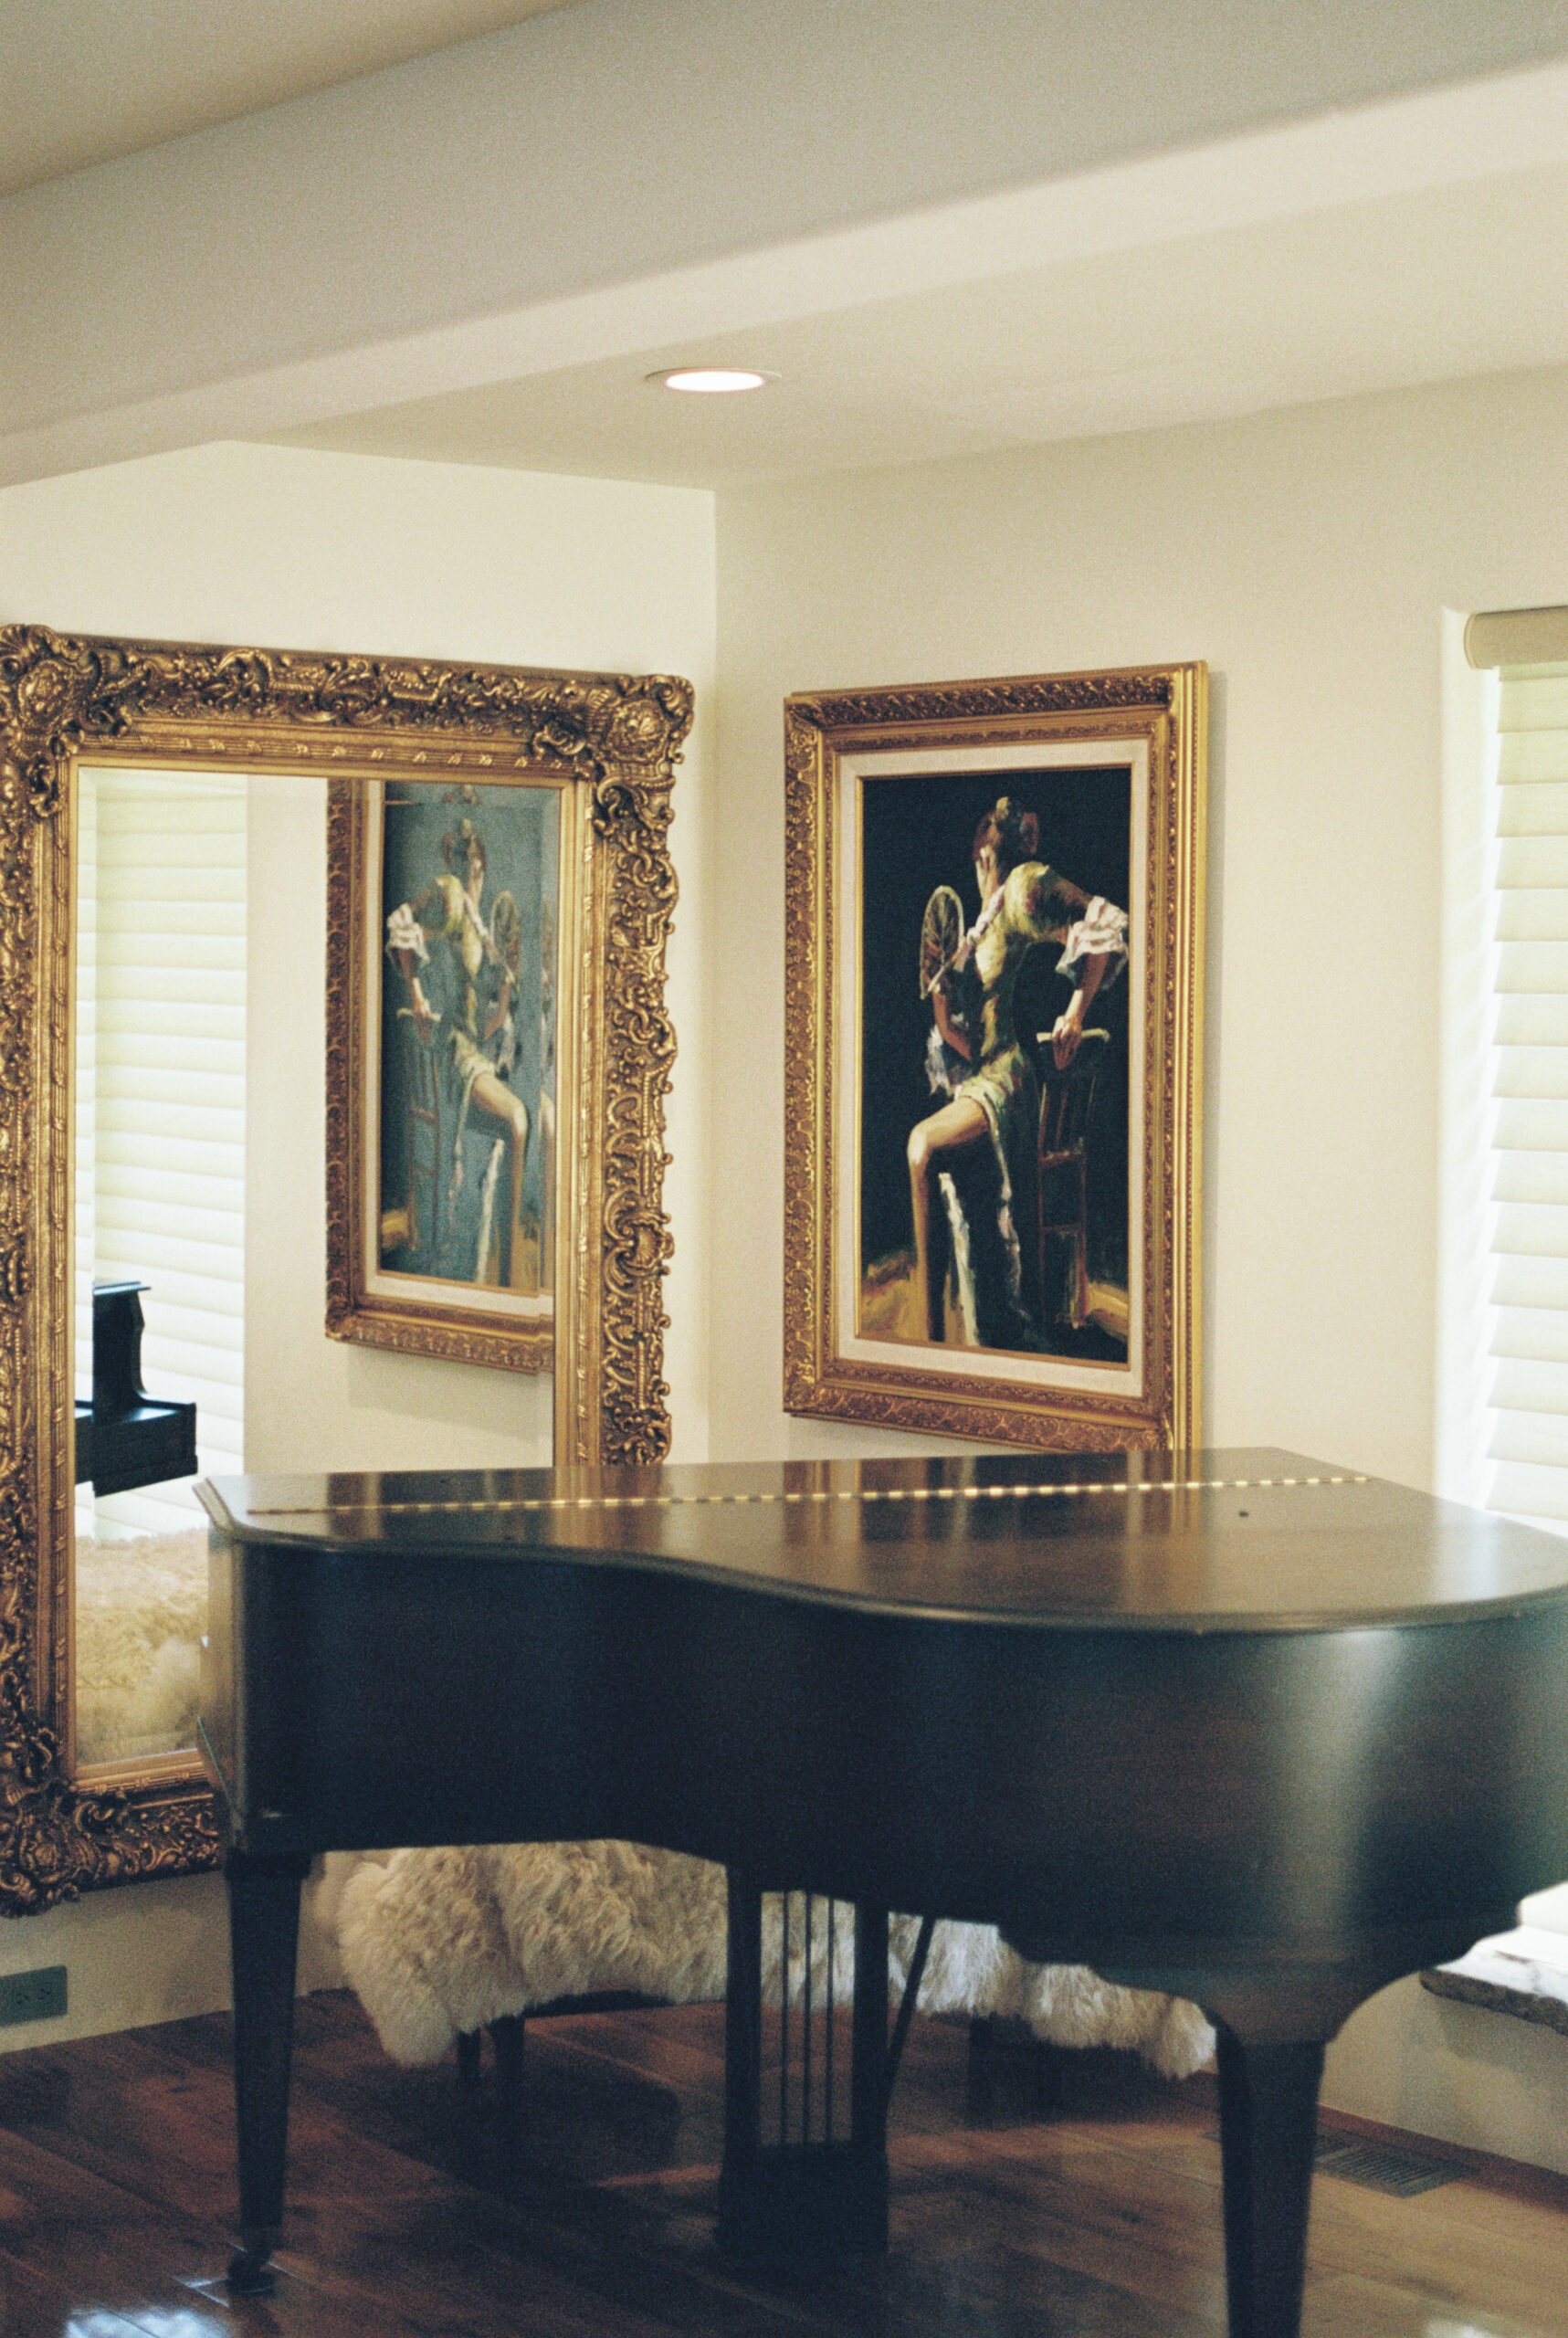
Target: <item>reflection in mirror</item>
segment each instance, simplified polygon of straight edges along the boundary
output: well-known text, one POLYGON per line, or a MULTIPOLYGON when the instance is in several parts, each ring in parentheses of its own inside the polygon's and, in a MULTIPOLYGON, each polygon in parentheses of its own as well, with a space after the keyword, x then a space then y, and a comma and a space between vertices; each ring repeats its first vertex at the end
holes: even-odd
POLYGON ((76 1743, 78 1770, 194 1747, 200 1643, 206 1606, 205 1521, 193 1492, 195 1475, 235 1475, 243 1469, 247 947, 247 780, 239 774, 79 767, 76 800, 75 1352, 78 1438, 74 1564, 76 1743))
POLYGON ((0 1911, 39 1911, 83 1890, 210 1868, 219 1852, 213 1796, 192 1750, 188 1702, 205 1562, 190 1568, 183 1488, 195 1473, 416 1466, 464 1466, 658 1463, 670 1441, 662 1362, 664 1102, 674 1052, 663 972, 676 887, 668 842, 674 766, 692 717, 691 688, 679 679, 61 636, 42 627, 0 627, 0 1911), (358 974, 332 937, 331 806, 377 787, 438 781, 443 793, 503 785, 559 790, 563 814, 553 1129, 559 1180, 523 1198, 542 1229, 555 1212, 552 1369, 524 1379, 451 1343, 356 1343, 345 1333, 353 1211, 344 1174, 360 1092, 350 1073, 372 1038, 358 974), (125 1460, 109 1416, 134 1414, 142 1445, 161 1407, 157 1460, 125 1460), (98 1324, 118 1311, 117 1362, 98 1324), (224 1197, 239 1164, 244 1207, 224 1197))
POLYGON ((329 814, 328 986, 359 1003, 342 1021, 350 1109, 327 1174, 348 1237, 334 1258, 328 1327, 338 1339, 401 1353, 547 1374, 555 1363, 556 1308, 566 1263, 555 1252, 570 1215, 571 1157, 561 1160, 556 1141, 556 1072, 575 1063, 577 804, 557 778, 535 773, 500 782, 400 777, 333 791, 329 814))

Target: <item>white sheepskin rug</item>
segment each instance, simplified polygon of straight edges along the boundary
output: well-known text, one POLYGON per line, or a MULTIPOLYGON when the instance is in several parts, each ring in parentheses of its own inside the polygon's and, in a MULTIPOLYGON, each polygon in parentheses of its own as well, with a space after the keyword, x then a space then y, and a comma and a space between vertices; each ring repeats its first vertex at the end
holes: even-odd
POLYGON ((75 1557, 75 1595, 78 1760, 85 1764, 128 1759, 194 1746, 199 1691, 199 1646, 207 1614, 207 1533, 203 1526, 184 1532, 110 1542, 78 1535, 75 1557))
MULTIPOLYGON (((439 2060, 458 2034, 564 1997, 622 1989, 676 2003, 721 2000, 725 1989, 726 1887, 723 1869, 684 1855, 611 1841, 401 1850, 384 1858, 330 1859, 313 1901, 322 1930, 335 1932, 346 1975, 393 2059, 411 2065, 439 2060)), ((1022 2019, 1038 2037, 1061 2045, 1132 2047, 1165 2076, 1184 2077, 1211 2058, 1214 2035, 1199 2008, 1180 1998, 1110 1985, 1085 1967, 1026 1964, 990 1927, 944 1922, 937 1924, 917 2000, 921 2012, 936 2015, 1002 2014, 1022 2019)), ((763 1987, 768 2003, 780 2002, 783 1902, 763 1901, 763 1987)), ((853 1974, 853 1910, 840 1905, 834 1943, 834 2001, 849 2003, 853 1974)), ((890 1930, 889 1986, 900 1995, 919 1930, 918 1918, 897 1916, 890 1930)), ((812 1934, 813 2003, 826 2000, 826 1927, 824 1902, 816 1903, 812 1934)), ((804 1901, 790 1900, 790 2002, 798 2003, 805 1954, 804 1901)))

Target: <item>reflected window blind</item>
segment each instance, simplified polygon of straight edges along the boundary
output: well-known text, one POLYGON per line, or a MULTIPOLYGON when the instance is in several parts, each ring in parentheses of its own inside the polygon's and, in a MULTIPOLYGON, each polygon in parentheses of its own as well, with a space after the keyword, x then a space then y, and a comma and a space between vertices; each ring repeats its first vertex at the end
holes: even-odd
MULTIPOLYGON (((195 1400, 201 1472, 233 1473, 242 1469, 246 954, 246 783, 195 774, 84 770, 79 789, 77 1048, 76 1325, 79 1394, 90 1393, 92 1282, 133 1279, 144 1282, 143 1383, 154 1396, 195 1400)), ((82 1523, 98 1533, 184 1529, 203 1518, 186 1480, 97 1500, 82 1523)))
POLYGON ((1496 855, 1492 1343, 1490 1507, 1568 1531, 1568 662, 1500 668, 1496 855))

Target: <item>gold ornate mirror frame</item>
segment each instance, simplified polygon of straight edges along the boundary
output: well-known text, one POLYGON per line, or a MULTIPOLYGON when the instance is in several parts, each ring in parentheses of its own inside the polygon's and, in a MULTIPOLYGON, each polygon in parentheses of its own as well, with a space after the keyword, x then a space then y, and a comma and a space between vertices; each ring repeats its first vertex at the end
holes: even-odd
MULTIPOLYGON (((671 1247, 662 1206, 663 1107, 675 1044, 664 1001, 665 952, 676 888, 668 839, 673 766, 691 721, 692 691, 685 680, 470 667, 430 661, 60 637, 40 627, 0 627, 0 1912, 37 1911, 95 1886, 186 1873, 215 1863, 218 1838, 194 1754, 160 1755, 105 1787, 74 1783, 69 1764, 74 1392, 70 1383, 73 870, 72 785, 78 764, 320 772, 325 781, 390 774, 479 782, 527 771, 567 776, 582 795, 578 1090, 558 1123, 574 1155, 571 1285, 557 1369, 556 1461, 651 1464, 668 1450, 661 1281, 671 1247)), ((342 1107, 342 1064, 329 1064, 329 1115, 342 1107)), ((344 1030, 329 1000, 330 1048, 344 1030)))

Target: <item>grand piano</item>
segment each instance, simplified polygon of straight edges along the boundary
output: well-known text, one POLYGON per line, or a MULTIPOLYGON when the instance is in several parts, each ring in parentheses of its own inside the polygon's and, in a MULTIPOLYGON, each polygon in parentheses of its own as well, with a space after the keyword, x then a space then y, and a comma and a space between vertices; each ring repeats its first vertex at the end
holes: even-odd
POLYGON ((1375 1990, 1510 1924, 1521 1895, 1568 1875, 1568 1543, 1278 1451, 1226 1451, 673 1469, 242 1479, 204 1489, 214 1531, 202 1743, 228 1823, 241 2217, 234 2286, 264 2287, 283 2211, 289 2033, 300 1877, 321 1849, 616 1836, 705 1856, 730 1869, 731 1969, 720 2239, 739 2247, 825 2228, 872 2244, 886 2231, 885 2114, 892 2066, 884 1958, 888 1910, 992 1922, 1030 1960, 1088 1962, 1109 1977, 1194 1997, 1217 2025, 1231 2338, 1296 2338, 1323 2044, 1375 1990), (764 1890, 804 1890, 855 1903, 857 1952, 848 2134, 791 2146, 758 2137, 758 1908, 764 1890))

